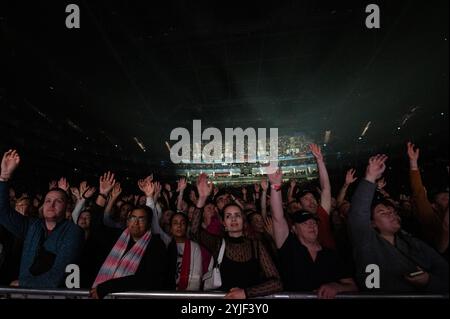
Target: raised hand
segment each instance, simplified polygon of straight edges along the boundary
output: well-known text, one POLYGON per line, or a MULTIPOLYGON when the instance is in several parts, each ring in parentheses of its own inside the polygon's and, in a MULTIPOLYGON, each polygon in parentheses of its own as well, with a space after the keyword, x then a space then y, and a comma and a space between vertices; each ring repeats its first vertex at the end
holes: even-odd
POLYGON ((156 201, 160 196, 161 194, 162 187, 160 183, 161 182, 156 181, 155 184, 154 200, 156 201))
POLYGON ((70 190, 72 194, 73 195, 74 195, 77 200, 80 200, 81 199, 81 195, 79 189, 75 187, 71 187, 70 190))
POLYGON ((267 192, 269 184, 268 186, 268 182, 266 178, 263 178, 261 181, 261 187, 265 193, 266 192, 267 192))
POLYGON ((347 171, 345 179, 345 185, 347 185, 347 186, 351 184, 357 180, 357 177, 355 177, 356 170, 352 168, 347 171))
POLYGON ((62 189, 67 192, 70 186, 65 177, 61 177, 59 181, 58 182, 58 188, 62 189))
POLYGON ((323 161, 323 155, 322 155, 320 147, 316 144, 311 144, 310 143, 309 148, 316 160, 317 161, 323 161))
POLYGON ((419 148, 416 148, 414 144, 410 142, 408 142, 407 145, 407 153, 409 158, 410 164, 410 169, 414 169, 414 170, 418 169, 418 164, 419 152, 420 152, 419 148))
POLYGON ((79 188, 80 196, 83 196, 88 189, 89 187, 87 183, 87 181, 82 181, 80 184, 79 188))
POLYGON ((154 182, 152 182, 150 178, 145 178, 147 179, 141 180, 139 180, 143 182, 140 185, 138 181, 138 183, 141 190, 145 193, 146 197, 153 197, 153 196, 155 192, 155 186, 154 182))
POLYGON ((104 175, 100 177, 99 182, 99 193, 105 196, 109 196, 108 195, 114 186, 116 182, 114 178, 114 173, 112 173, 108 171, 107 173, 104 173, 104 175))
POLYGON ((118 182, 117 182, 112 189, 111 195, 113 199, 117 199, 120 195, 122 193, 121 184, 118 182))
POLYGON ((384 177, 380 179, 377 182, 377 187, 379 190, 383 190, 384 188, 387 184, 384 177))
POLYGON ((212 190, 212 183, 208 181, 208 177, 205 173, 201 173, 203 174, 200 174, 197 180, 197 187, 200 199, 201 198, 207 198, 210 194, 212 190))
POLYGON ((187 186, 187 181, 185 177, 181 177, 178 181, 177 186, 177 192, 180 192, 185 190, 187 186))
POLYGON ((97 190, 96 187, 91 187, 87 186, 89 187, 82 193, 82 197, 86 199, 87 199, 91 198, 96 191, 97 190))
POLYGON ((170 193, 171 191, 171 185, 167 183, 165 183, 164 188, 166 191, 170 193))
POLYGON ((370 182, 374 183, 380 178, 385 170, 386 166, 385 163, 388 158, 387 156, 383 154, 384 155, 376 154, 378 155, 372 157, 369 159, 369 163, 366 169, 366 180, 370 181, 370 182))
POLYGON ((55 180, 53 180, 49 182, 49 190, 52 189, 57 188, 58 184, 59 183, 55 180))
POLYGON ((1 169, 0 180, 6 181, 10 179, 13 173, 18 166, 20 162, 20 157, 16 150, 8 150, 8 151, 4 153, 1 164, 1 169))
MULTIPOLYGON (((282 183, 282 173, 280 169, 278 168, 276 172, 272 174, 268 174, 268 176, 269 180, 272 185, 281 185, 282 183)), ((263 187, 264 189, 264 186, 263 187)))

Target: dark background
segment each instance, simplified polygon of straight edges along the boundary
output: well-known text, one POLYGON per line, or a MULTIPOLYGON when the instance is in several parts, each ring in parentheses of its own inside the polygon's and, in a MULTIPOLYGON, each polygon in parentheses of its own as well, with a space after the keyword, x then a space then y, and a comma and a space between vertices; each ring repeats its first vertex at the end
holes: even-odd
POLYGON ((448 1, 317 1, 309 0, 275 1, 191 1, 187 0, 149 1, 92 1, 2 1, 0 5, 0 112, 0 152, 16 147, 22 155, 22 164, 16 179, 29 178, 36 184, 64 175, 77 180, 111 169, 118 172, 123 181, 131 181, 156 169, 166 178, 173 176, 168 150, 165 145, 172 129, 180 126, 192 131, 192 119, 202 119, 202 127, 278 127, 280 135, 305 135, 322 144, 325 131, 331 129, 331 140, 324 149, 330 169, 334 173, 350 166, 362 166, 370 153, 387 151, 399 168, 406 164, 404 143, 410 139, 419 144, 430 175, 447 178, 445 168, 448 164, 448 1), (365 7, 370 3, 379 4, 381 11, 381 29, 365 28, 365 7), (70 3, 79 4, 81 12, 81 29, 67 29, 65 6, 70 3), (363 139, 358 139, 368 120, 372 124, 363 139), (134 136, 145 145, 146 153, 139 148, 134 136))

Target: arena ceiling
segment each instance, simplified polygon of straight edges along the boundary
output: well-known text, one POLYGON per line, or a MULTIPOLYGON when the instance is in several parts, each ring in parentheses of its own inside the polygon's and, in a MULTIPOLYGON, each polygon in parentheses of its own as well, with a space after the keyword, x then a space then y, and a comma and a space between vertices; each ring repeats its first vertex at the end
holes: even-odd
POLYGON ((303 134, 322 144, 326 130, 331 132, 327 146, 331 152, 402 144, 406 139, 443 141, 448 145, 448 1, 436 1, 431 5, 424 1, 370 1, 381 6, 381 29, 366 29, 365 1, 321 1, 303 0, 281 1, 242 0, 216 1, 135 1, 113 0, 109 1, 2 1, 0 8, 2 82, 0 86, 0 144, 3 149, 17 147, 35 167, 64 170, 68 167, 80 169, 168 163, 170 157, 165 144, 173 128, 185 127, 192 131, 192 119, 201 119, 203 127, 252 127, 279 128, 280 134, 289 135, 303 134), (65 7, 70 3, 79 4, 81 12, 81 29, 65 28, 65 7))

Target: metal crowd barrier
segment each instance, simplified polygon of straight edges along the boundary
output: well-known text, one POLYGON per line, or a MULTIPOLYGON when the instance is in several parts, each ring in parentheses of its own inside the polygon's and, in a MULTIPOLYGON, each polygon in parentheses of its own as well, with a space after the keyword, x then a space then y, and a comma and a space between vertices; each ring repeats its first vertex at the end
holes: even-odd
MULTIPOLYGON (((32 289, 18 288, 0 287, 0 299, 89 299, 89 291, 81 289, 32 289)), ((156 291, 154 292, 132 292, 116 293, 108 295, 105 299, 222 299, 226 293, 220 292, 160 292, 156 291)), ((412 299, 416 300, 423 299, 449 299, 449 294, 379 294, 360 293, 356 294, 340 294, 335 299, 412 299)), ((259 298, 260 299, 317 299, 317 295, 309 293, 295 293, 283 292, 259 298)))

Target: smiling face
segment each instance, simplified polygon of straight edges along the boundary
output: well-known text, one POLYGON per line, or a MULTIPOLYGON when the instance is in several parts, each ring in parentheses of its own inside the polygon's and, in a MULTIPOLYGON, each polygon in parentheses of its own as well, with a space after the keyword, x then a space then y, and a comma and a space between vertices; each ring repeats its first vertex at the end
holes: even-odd
POLYGON ((139 239, 145 234, 149 227, 148 226, 149 224, 147 212, 145 210, 140 208, 135 208, 137 209, 132 210, 129 215, 128 217, 127 226, 131 236, 132 236, 134 240, 138 240, 139 239))
POLYGON ((67 197, 60 191, 54 190, 48 192, 45 198, 43 206, 43 216, 46 221, 56 222, 64 218, 66 212, 67 204, 67 197))
POLYGON ((230 205, 225 208, 223 216, 223 224, 226 230, 230 236, 234 236, 236 237, 242 235, 244 223, 243 214, 239 206, 234 205, 230 205))
POLYGON ((393 235, 399 231, 401 227, 400 218, 397 213, 395 209, 391 206, 383 204, 377 204, 373 209, 372 222, 372 226, 379 230, 380 234, 393 235))

